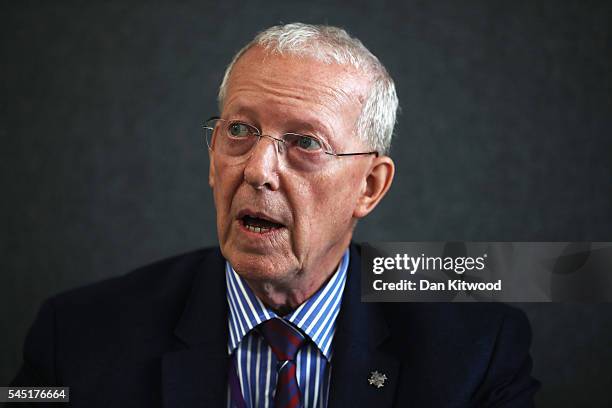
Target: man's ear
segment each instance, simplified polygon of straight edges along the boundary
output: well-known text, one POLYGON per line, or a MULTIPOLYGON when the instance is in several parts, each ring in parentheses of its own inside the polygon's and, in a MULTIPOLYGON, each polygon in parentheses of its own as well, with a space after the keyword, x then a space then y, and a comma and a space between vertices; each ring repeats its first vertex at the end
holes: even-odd
POLYGON ((209 148, 208 152, 209 156, 209 174, 208 178, 209 186, 214 189, 214 180, 215 176, 214 163, 214 159, 211 151, 209 148))
POLYGON ((390 188, 394 177, 395 167, 393 160, 387 156, 381 156, 374 159, 364 180, 360 194, 353 215, 356 218, 362 218, 369 214, 374 209, 390 188))

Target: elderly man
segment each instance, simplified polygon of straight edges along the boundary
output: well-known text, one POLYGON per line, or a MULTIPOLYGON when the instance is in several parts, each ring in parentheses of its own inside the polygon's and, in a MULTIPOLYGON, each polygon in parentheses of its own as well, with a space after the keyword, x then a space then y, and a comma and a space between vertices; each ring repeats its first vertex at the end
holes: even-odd
POLYGON ((72 406, 259 407, 397 406, 430 407, 490 406, 529 407, 538 384, 530 378, 529 327, 523 314, 503 305, 413 304, 371 304, 359 302, 360 247, 350 242, 357 221, 371 212, 389 189, 394 175, 394 162, 387 156, 398 103, 393 82, 383 66, 361 43, 337 27, 292 24, 268 28, 240 51, 227 69, 219 93, 220 117, 213 117, 204 124, 210 159, 209 182, 214 194, 220 248, 199 250, 142 268, 131 274, 57 296, 44 304, 26 342, 24 364, 13 385, 70 385, 72 406))

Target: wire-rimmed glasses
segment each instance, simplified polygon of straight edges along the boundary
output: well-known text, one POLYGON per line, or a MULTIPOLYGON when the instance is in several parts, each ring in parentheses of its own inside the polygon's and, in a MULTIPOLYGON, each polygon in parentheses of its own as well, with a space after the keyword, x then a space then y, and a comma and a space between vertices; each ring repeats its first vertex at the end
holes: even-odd
POLYGON ((262 134, 257 127, 240 120, 228 120, 217 117, 211 117, 203 125, 207 146, 213 152, 227 156, 238 162, 247 160, 256 145, 263 136, 275 142, 279 154, 283 156, 288 164, 295 169, 303 171, 312 171, 320 168, 335 157, 366 155, 379 155, 378 151, 347 153, 337 153, 322 139, 312 135, 293 133, 286 133, 279 137, 262 134))

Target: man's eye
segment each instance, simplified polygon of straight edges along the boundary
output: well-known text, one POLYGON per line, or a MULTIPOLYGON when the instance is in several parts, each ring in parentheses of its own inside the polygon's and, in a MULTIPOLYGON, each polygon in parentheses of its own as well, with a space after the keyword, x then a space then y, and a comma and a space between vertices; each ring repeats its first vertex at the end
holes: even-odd
POLYGON ((247 137, 251 134, 251 129, 247 125, 240 123, 232 123, 229 127, 229 133, 232 137, 241 138, 247 137))
POLYGON ((299 136, 299 138, 297 141, 297 146, 305 150, 317 150, 322 148, 322 147, 318 140, 315 139, 311 137, 305 136, 299 136))

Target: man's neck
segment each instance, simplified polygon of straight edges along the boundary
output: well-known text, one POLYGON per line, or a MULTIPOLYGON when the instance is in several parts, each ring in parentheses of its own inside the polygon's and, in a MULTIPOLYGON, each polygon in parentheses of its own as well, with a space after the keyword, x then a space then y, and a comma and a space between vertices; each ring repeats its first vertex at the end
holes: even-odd
POLYGON ((300 271, 296 272, 295 277, 288 284, 284 282, 262 281, 243 278, 257 297, 267 306, 280 316, 284 316, 292 312, 311 297, 322 287, 327 283, 337 270, 344 254, 344 249, 334 263, 330 263, 331 267, 322 265, 322 263, 320 268, 314 271, 300 271))

